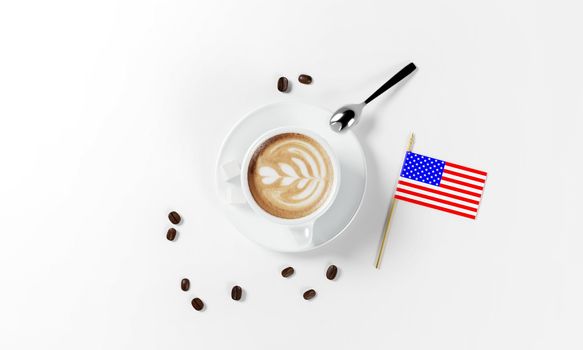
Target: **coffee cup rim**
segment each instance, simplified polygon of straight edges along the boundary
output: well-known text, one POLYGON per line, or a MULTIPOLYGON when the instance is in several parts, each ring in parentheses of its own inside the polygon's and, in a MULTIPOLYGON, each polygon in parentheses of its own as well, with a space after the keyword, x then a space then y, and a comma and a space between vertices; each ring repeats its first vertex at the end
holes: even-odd
POLYGON ((297 226, 312 223, 325 213, 333 204, 337 196, 341 179, 340 164, 337 157, 332 148, 323 137, 312 131, 301 127, 286 126, 272 129, 264 133, 253 142, 247 150, 241 164, 241 185, 242 191, 247 202, 256 213, 276 223, 291 226, 297 226), (293 219, 289 219, 276 216, 264 210, 255 200, 249 188, 248 181, 248 168, 252 156, 260 145, 268 139, 277 135, 291 132, 303 134, 316 140, 325 150, 331 162, 334 174, 334 181, 331 188, 331 192, 326 200, 326 202, 315 211, 306 216, 293 219))

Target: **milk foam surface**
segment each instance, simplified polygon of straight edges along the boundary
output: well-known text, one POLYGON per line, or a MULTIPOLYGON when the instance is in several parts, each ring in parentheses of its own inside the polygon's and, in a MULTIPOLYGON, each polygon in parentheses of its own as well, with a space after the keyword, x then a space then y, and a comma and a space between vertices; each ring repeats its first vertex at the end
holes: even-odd
POLYGON ((299 133, 284 133, 271 137, 259 146, 253 155, 248 168, 248 182, 250 191, 257 204, 265 211, 275 216, 288 219, 292 219, 304 217, 314 212, 323 205, 330 194, 334 178, 333 167, 329 156, 325 149, 313 138, 299 133))

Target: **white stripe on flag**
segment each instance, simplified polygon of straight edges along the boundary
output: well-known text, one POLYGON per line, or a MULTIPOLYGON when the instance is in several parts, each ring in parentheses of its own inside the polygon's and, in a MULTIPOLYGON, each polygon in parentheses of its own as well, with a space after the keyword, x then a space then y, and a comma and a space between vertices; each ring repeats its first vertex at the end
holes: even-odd
POLYGON ((470 187, 462 185, 445 180, 443 180, 439 183, 442 184, 447 185, 453 187, 468 191, 471 191, 472 193, 476 193, 476 195, 480 195, 481 197, 482 190, 480 190, 470 187))
POLYGON ((471 171, 469 171, 453 167, 447 165, 447 162, 443 170, 448 170, 457 172, 463 174, 479 178, 486 180, 487 176, 471 171))
POLYGON ((482 182, 476 181, 459 176, 451 174, 443 173, 443 176, 446 177, 456 180, 465 182, 470 184, 479 186, 483 188, 484 187, 484 183, 482 182))

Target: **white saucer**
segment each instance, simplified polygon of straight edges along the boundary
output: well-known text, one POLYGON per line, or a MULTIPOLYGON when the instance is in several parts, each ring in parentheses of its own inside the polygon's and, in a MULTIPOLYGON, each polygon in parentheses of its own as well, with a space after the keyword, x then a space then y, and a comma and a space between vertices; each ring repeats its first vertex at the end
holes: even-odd
POLYGON ((250 113, 233 127, 224 140, 219 153, 216 168, 216 182, 218 196, 228 218, 242 234, 259 245, 272 250, 284 252, 298 252, 314 249, 330 242, 346 229, 353 220, 361 205, 366 185, 366 162, 363 150, 356 136, 350 131, 340 134, 333 132, 327 124, 332 112, 317 106, 298 103, 277 103, 262 107, 250 113), (247 204, 232 204, 227 201, 228 192, 240 190, 240 180, 238 176, 227 181, 221 166, 227 163, 242 160, 246 151, 256 139, 269 130, 287 126, 301 127, 317 133, 327 141, 334 151, 340 163, 342 180, 336 200, 327 212, 318 218, 314 226, 313 246, 307 247, 296 240, 287 227, 279 225, 256 215, 247 204))

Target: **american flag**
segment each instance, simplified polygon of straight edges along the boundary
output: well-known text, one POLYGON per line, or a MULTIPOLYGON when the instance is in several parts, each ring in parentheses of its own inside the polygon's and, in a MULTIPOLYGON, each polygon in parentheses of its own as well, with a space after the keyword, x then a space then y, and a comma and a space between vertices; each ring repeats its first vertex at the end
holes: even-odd
POLYGON ((407 152, 400 175, 394 198, 439 210, 473 219, 476 218, 486 179, 487 172, 421 155, 411 152, 407 152))

